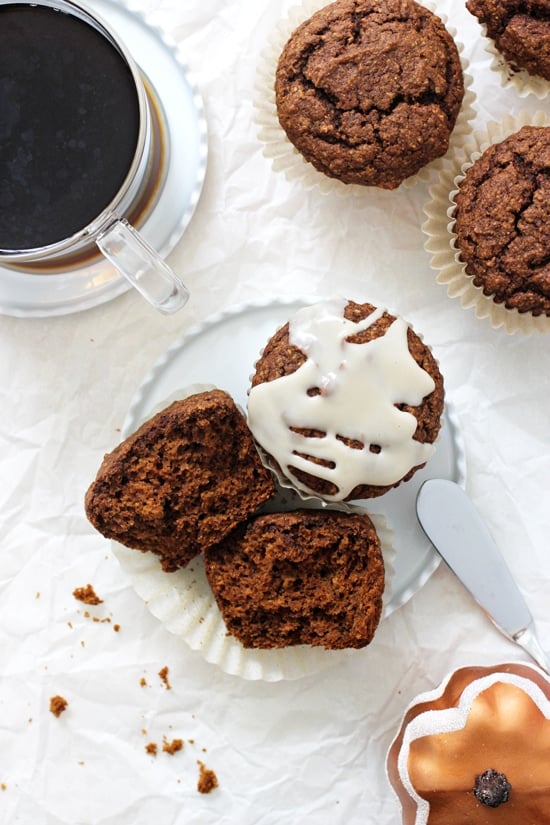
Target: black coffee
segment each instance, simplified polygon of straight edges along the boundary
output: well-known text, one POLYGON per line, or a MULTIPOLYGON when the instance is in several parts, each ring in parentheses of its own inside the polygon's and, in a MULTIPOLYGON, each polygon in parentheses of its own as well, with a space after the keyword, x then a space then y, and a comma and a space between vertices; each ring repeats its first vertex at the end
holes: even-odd
POLYGON ((131 72, 116 48, 92 26, 73 16, 50 8, 12 4, 0 7, 0 250, 28 249, 47 245, 66 238, 83 228, 101 213, 118 191, 127 174, 135 153, 139 126, 138 98, 131 72))

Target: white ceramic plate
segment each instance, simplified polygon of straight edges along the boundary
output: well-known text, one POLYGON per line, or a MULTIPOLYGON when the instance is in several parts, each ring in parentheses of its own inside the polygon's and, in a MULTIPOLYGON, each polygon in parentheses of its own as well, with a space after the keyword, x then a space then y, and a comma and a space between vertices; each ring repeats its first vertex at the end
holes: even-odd
MULTIPOLYGON (((113 544, 114 552, 137 592, 146 601, 151 612, 192 647, 225 671, 249 679, 272 681, 297 678, 331 665, 350 655, 361 655, 361 651, 328 651, 307 647, 288 648, 281 650, 246 650, 234 639, 228 636, 205 578, 202 559, 196 559, 184 570, 167 574, 162 571, 157 557, 150 553, 141 553, 113 544)), ((132 402, 123 427, 122 436, 126 437, 178 391, 194 384, 211 384, 227 391, 242 408, 246 408, 247 392, 255 362, 269 337, 301 307, 312 302, 305 298, 261 301, 238 306, 215 315, 195 327, 172 345, 147 375, 132 402)), ((411 598, 427 580, 439 563, 439 558, 419 527, 415 512, 415 499, 420 484, 428 477, 448 478, 463 484, 465 479, 464 455, 458 425, 448 408, 434 455, 425 469, 419 472, 409 481, 379 499, 369 500, 366 510, 385 519, 391 532, 393 574, 390 595, 384 606, 383 618, 411 598)))
MULTIPOLYGON (((201 96, 185 62, 185 56, 177 45, 135 9, 117 0, 88 0, 89 7, 119 34, 160 100, 163 110, 168 151, 168 161, 162 188, 154 207, 144 221, 136 224, 144 238, 164 257, 169 254, 181 237, 193 214, 201 192, 206 170, 207 150, 207 132, 201 96)), ((0 313, 22 317, 39 317, 69 314, 104 303, 127 291, 131 286, 106 259, 97 259, 91 266, 65 273, 40 275, 14 271, 0 266, 0 313)))

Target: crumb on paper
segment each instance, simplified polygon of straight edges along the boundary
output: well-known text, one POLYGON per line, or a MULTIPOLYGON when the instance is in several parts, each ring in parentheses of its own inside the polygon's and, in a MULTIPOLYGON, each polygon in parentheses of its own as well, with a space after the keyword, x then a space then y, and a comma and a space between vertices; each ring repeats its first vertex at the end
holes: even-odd
POLYGON ((169 669, 168 666, 164 666, 159 672, 158 674, 164 684, 164 685, 167 690, 171 689, 171 685, 168 678, 169 669))
POLYGON ((63 697, 59 695, 55 695, 50 698, 50 706, 49 708, 51 713, 58 718, 66 709, 68 705, 68 701, 63 697))
POLYGON ((168 754, 173 755, 177 752, 183 749, 184 745, 182 738, 174 738, 170 743, 164 736, 162 750, 168 754))
POLYGON ((197 786, 198 791, 203 794, 207 794, 219 786, 218 780, 214 771, 209 769, 199 760, 196 761, 199 766, 199 776, 197 786))
POLYGON ((120 630, 120 625, 118 623, 113 625, 113 630, 118 633, 120 630))
POLYGON ((141 677, 140 680, 140 686, 143 687, 147 686, 147 682, 145 677, 141 677))
MULTIPOLYGON (((100 618, 96 616, 92 616, 92 621, 95 623, 111 623, 111 618, 109 617, 100 618)), ((86 611, 87 617, 91 617, 88 611, 86 611)))
POLYGON ((88 584, 82 587, 77 587, 73 592, 74 598, 88 605, 98 605, 104 601, 100 598, 99 598, 91 584, 88 584))
POLYGON ((146 753, 150 755, 155 756, 157 755, 158 749, 157 743, 153 742, 151 742, 145 745, 145 749, 146 753))
POLYGON ((7 790, 7 786, 6 783, 2 782, 1 784, 0 782, 0 789, 3 791, 7 790))
POLYGON ((35 595, 35 598, 38 599, 42 596, 41 595, 40 591, 37 591, 35 595))

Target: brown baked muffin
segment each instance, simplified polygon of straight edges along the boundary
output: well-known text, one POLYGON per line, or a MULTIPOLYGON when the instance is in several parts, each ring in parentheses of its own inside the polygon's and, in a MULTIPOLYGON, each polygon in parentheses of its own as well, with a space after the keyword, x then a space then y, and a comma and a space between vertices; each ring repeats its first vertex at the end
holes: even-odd
POLYGON ((275 84, 276 106, 280 123, 290 140, 307 161, 326 175, 346 183, 393 189, 428 163, 446 153, 464 95, 462 68, 455 43, 439 18, 413 0, 337 0, 316 13, 294 31, 283 50, 278 63, 275 84))
POLYGON ((182 567, 206 548, 218 542, 274 495, 275 489, 271 474, 263 466, 243 416, 229 395, 221 390, 210 390, 175 402, 154 416, 105 457, 96 478, 85 495, 85 507, 88 520, 105 536, 131 548, 160 555, 163 570, 170 571, 182 567))
POLYGON ((377 535, 369 516, 322 510, 299 510, 257 516, 219 545, 208 550, 205 555, 206 574, 229 633, 234 636, 247 648, 275 648, 304 644, 332 649, 365 647, 371 640, 381 617, 384 583, 384 565, 377 535))
POLYGON ((550 167, 550 127, 525 126, 499 143, 491 145, 467 171, 459 186, 454 213, 456 239, 455 244, 465 265, 465 271, 482 290, 496 302, 519 312, 550 316, 550 236, 548 230, 550 218, 550 180, 547 172, 550 167))
POLYGON ((466 7, 486 28, 488 37, 493 40, 496 48, 503 56, 514 70, 522 69, 531 74, 550 80, 550 0, 528 0, 520 3, 515 0, 467 0, 466 7))
POLYGON ((402 319, 368 303, 361 304, 336 298, 303 309, 271 337, 256 365, 248 400, 248 424, 256 440, 278 471, 304 493, 313 494, 328 500, 352 500, 379 496, 411 477, 429 459, 440 428, 444 402, 443 378, 430 349, 402 319))

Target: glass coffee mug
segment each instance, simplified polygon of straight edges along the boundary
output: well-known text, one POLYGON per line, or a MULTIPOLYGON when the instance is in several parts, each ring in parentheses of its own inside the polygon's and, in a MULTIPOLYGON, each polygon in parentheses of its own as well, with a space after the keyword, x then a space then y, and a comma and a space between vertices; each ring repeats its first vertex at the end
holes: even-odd
POLYGON ((155 130, 152 110, 140 71, 120 39, 84 4, 70 0, 0 1, 0 265, 47 277, 47 273, 83 265, 99 250, 155 308, 165 313, 173 313, 186 303, 189 293, 182 281, 129 222, 150 186, 155 164, 155 130))

